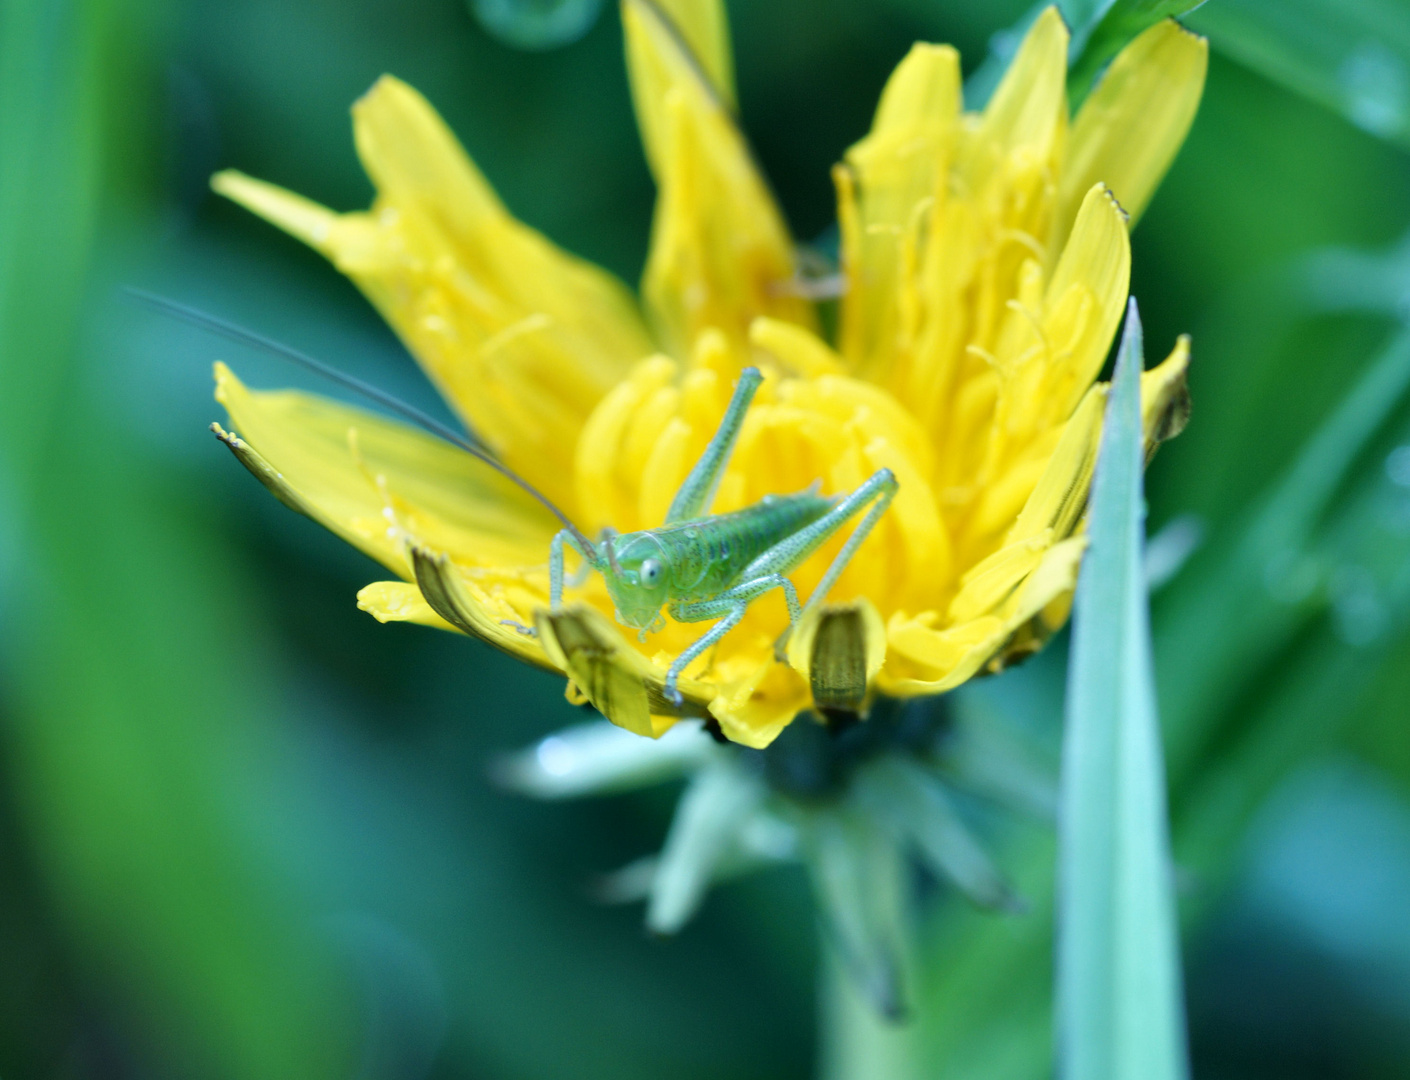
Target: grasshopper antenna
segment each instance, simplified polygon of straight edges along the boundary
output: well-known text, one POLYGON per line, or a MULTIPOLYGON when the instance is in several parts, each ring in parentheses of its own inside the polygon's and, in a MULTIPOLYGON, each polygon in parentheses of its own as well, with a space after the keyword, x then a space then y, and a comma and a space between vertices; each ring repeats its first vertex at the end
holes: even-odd
POLYGON ((595 546, 555 504, 528 482, 493 456, 483 445, 473 442, 432 417, 376 387, 287 345, 198 309, 144 290, 128 287, 124 291, 135 302, 151 310, 235 342, 249 346, 293 362, 396 413, 432 434, 468 453, 506 477, 547 508, 582 547, 584 553, 595 550, 595 546))
POLYGON ((288 360, 391 410, 440 438, 477 455, 484 452, 482 444, 478 447, 471 445, 470 441, 435 419, 374 386, 345 373, 298 350, 253 331, 179 302, 139 289, 128 287, 125 291, 130 298, 146 308, 238 343, 253 347, 288 360))

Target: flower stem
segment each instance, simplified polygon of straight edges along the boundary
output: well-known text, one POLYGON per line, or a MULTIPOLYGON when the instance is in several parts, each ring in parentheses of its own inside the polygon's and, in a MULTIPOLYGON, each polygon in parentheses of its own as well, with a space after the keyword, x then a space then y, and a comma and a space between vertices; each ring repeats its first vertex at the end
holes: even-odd
MULTIPOLYGON (((886 1019, 861 993, 854 978, 846 969, 828 932, 824 929, 821 935, 818 970, 819 988, 819 1041, 818 1080, 916 1080, 920 1074, 914 1045, 916 1026, 913 1021, 886 1019)), ((913 957, 904 957, 907 974, 914 972, 913 957)))

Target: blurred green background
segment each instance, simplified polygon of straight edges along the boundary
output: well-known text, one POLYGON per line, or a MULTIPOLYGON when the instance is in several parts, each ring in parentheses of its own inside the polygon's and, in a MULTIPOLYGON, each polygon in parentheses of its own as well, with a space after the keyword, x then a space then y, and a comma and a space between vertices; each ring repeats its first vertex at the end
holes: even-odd
MULTIPOLYGON (((304 248, 208 193, 208 174, 230 165, 348 210, 371 198, 351 147, 348 107, 383 71, 401 76, 433 100, 517 215, 633 282, 644 259, 653 193, 633 125, 612 4, 577 42, 536 53, 492 35, 461 0, 234 0, 226 3, 0 2, 0 1041, 0 1077, 471 1078, 1032 1077, 1049 1069, 1051 826, 1009 811, 985 818, 996 854, 1034 901, 1027 916, 981 916, 937 889, 922 904, 923 992, 904 1035, 861 1029, 862 1066, 819 1043, 812 906, 800 872, 776 871, 721 888, 679 939, 648 940, 637 909, 601 907, 588 897, 593 878, 660 845, 672 790, 566 805, 538 805, 494 790, 486 775, 494 757, 585 716, 562 700, 561 683, 466 639, 411 626, 380 626, 355 608, 355 591, 382 571, 266 494, 211 436, 210 361, 226 358, 254 385, 313 385, 298 372, 131 309, 118 290, 139 284, 248 324, 434 410, 441 408, 401 348, 351 286, 304 248)), ((1410 433, 1398 334, 1410 306, 1410 7, 1390 0, 1213 0, 1189 19, 1214 45, 1206 97, 1188 144, 1134 238, 1134 282, 1153 359, 1183 330, 1194 334, 1194 422, 1151 468, 1151 523, 1205 538, 1191 562, 1157 595, 1155 612, 1196 1075, 1214 1078, 1402 1077, 1410 1074, 1410 433)), ((824 235, 835 215, 828 168, 864 131, 886 75, 916 38, 955 42, 971 71, 1026 5, 935 0, 739 0, 731 3, 743 121, 799 239, 824 235)), ((1063 644, 1028 666, 953 696, 956 724, 1007 733, 1043 761, 1056 747, 1063 644)))

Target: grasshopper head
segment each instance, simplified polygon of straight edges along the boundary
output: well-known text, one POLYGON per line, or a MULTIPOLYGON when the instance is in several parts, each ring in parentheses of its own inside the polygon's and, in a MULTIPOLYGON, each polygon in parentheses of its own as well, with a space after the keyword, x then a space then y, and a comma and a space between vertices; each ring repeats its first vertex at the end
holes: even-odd
POLYGON ((607 563, 604 578, 614 602, 618 621, 624 625, 643 630, 650 628, 658 621, 662 607, 669 598, 666 553, 659 540, 648 531, 609 538, 603 542, 603 554, 607 563))

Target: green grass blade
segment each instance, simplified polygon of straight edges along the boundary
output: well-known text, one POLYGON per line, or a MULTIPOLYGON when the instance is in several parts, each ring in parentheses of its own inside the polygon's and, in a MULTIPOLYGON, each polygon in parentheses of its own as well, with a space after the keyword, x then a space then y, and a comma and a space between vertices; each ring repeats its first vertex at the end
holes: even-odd
POLYGON ((1090 516, 1090 546, 1078 586, 1068 688, 1060 800, 1057 1007, 1058 1073, 1067 1080, 1178 1080, 1188 1075, 1164 780, 1143 569, 1143 464, 1139 388, 1143 354, 1140 319, 1132 300, 1107 412, 1090 516))
POLYGON ((1220 0, 1203 8, 1191 21, 1191 26, 1208 35, 1215 48, 1273 81, 1337 111, 1368 132, 1403 146, 1410 146, 1410 10, 1399 0, 1242 0, 1220 0))

